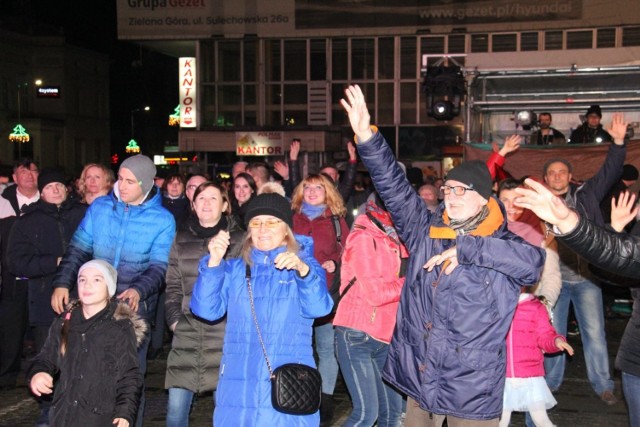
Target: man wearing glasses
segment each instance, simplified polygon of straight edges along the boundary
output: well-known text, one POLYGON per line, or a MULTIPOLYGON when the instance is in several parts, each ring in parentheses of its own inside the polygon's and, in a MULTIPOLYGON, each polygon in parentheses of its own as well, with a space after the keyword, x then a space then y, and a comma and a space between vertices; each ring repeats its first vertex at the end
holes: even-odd
POLYGON ((534 285, 538 281, 544 262, 544 250, 528 244, 507 230, 505 209, 491 194, 491 179, 486 164, 478 161, 465 162, 450 171, 444 184, 440 189, 445 199, 433 215, 398 167, 390 148, 376 128, 370 125, 370 118, 362 92, 358 86, 350 86, 341 102, 347 112, 355 134, 359 154, 392 217, 397 230, 410 255, 405 284, 402 290, 395 329, 382 377, 408 396, 405 426, 440 427, 446 419, 449 427, 474 426, 498 426, 502 408, 506 368, 505 341, 522 286, 534 285))

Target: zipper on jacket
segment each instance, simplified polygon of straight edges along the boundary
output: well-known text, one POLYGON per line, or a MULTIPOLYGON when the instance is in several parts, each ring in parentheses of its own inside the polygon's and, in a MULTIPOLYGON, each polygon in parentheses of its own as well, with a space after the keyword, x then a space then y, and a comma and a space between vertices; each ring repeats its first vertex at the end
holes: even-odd
POLYGON ((370 323, 373 323, 375 319, 377 312, 377 307, 373 307, 373 311, 370 318, 370 323))

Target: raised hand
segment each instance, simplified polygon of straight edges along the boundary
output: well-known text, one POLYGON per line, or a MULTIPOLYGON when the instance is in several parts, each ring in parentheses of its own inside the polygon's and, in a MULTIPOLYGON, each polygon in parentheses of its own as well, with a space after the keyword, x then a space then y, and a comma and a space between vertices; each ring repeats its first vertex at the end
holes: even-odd
POLYGON ((300 141, 296 140, 292 140, 290 148, 289 159, 292 161, 297 161, 300 150, 300 141))
POLYGON ((624 145, 624 139, 626 134, 628 123, 624 121, 624 115, 621 113, 615 113, 613 116, 611 125, 608 130, 609 134, 613 137, 615 144, 620 145, 624 145))
POLYGON ((230 244, 230 233, 224 230, 222 230, 209 241, 208 247, 210 258, 208 263, 208 267, 217 267, 220 263, 224 256, 230 244))
POLYGON ((349 160, 352 161, 356 161, 357 159, 357 151, 355 145, 352 141, 348 141, 347 146, 348 151, 349 155, 349 160))
POLYGON ((285 181, 289 179, 289 166, 285 162, 279 161, 275 161, 274 164, 274 168, 273 166, 274 171, 282 177, 285 181))
POLYGON ((531 189, 520 187, 514 190, 520 195, 515 199, 514 205, 532 210, 541 219, 555 225, 564 233, 571 231, 578 223, 578 215, 565 204, 563 200, 553 194, 543 185, 529 178, 524 181, 531 189))
POLYGON ((369 140, 373 134, 373 133, 370 127, 370 117, 361 88, 357 85, 350 85, 345 91, 346 100, 341 98, 341 103, 347 112, 351 126, 359 141, 355 143, 360 143, 369 140))
POLYGON ((522 141, 522 137, 518 135, 511 135, 505 139, 504 145, 500 148, 499 154, 503 157, 512 152, 518 150, 522 141))
POLYGON ((619 195, 618 199, 612 198, 611 203, 611 227, 618 232, 623 231, 624 227, 634 219, 635 219, 639 209, 635 204, 636 199, 636 195, 628 191, 624 191, 619 195))

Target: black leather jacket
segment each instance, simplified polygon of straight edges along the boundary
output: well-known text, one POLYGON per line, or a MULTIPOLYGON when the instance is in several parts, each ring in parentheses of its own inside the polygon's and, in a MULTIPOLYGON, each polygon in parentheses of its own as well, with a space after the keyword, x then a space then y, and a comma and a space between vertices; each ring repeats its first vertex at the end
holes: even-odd
MULTIPOLYGON (((640 237, 629 234, 619 234, 599 226, 585 218, 581 217, 577 227, 569 233, 560 237, 567 245, 593 264, 604 269, 635 279, 640 279, 640 237)), ((640 376, 640 287, 631 287, 631 294, 634 300, 632 316, 627 325, 620 344, 615 364, 616 368, 636 376, 640 376)), ((630 280, 627 284, 640 286, 640 280, 636 281, 630 280)))

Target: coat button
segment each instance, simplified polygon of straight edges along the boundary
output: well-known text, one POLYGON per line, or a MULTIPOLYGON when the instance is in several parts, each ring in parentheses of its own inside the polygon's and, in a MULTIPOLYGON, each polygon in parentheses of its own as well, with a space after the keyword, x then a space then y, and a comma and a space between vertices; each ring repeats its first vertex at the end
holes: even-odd
POLYGON ((73 406, 77 406, 78 405, 78 401, 76 400, 73 401, 73 406))

